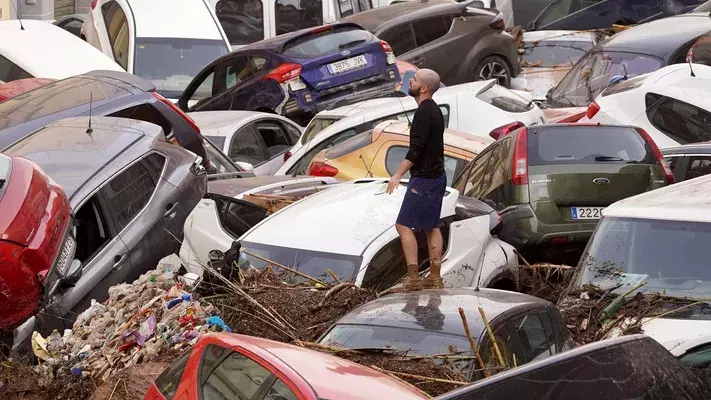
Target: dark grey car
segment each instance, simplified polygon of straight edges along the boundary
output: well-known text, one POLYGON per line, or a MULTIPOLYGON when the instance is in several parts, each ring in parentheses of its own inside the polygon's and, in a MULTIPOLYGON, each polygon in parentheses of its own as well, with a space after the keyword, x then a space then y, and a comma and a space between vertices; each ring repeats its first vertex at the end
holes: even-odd
POLYGON ((508 88, 512 78, 518 75, 521 70, 518 54, 513 37, 504 31, 504 21, 502 15, 485 10, 467 7, 468 2, 458 3, 442 0, 422 1, 396 4, 360 13, 347 17, 345 21, 357 23, 383 40, 389 43, 398 59, 409 62, 420 68, 427 68, 437 71, 446 86, 479 80, 497 79, 499 84, 508 88))
POLYGON ((673 173, 676 182, 692 179, 711 173, 711 144, 707 143, 696 143, 685 145, 667 148, 661 150, 665 161, 673 173))
MULTIPOLYGON (((423 290, 389 295, 374 300, 352 311, 337 322, 319 339, 319 343, 354 349, 363 348, 392 348, 413 354, 430 356, 451 353, 453 348, 471 354, 470 346, 457 308, 463 307, 472 334, 485 365, 496 367, 498 362, 478 308, 482 307, 496 339, 499 348, 507 365, 520 365, 565 351, 574 347, 570 334, 557 308, 545 300, 518 293, 494 289, 457 288, 449 289, 423 290)), ((480 367, 470 360, 457 363, 457 367, 471 380, 480 379, 480 373, 472 372, 480 367)))
POLYGON ((88 118, 73 118, 59 121, 28 136, 5 149, 4 154, 23 156, 35 162, 65 191, 73 210, 74 228, 72 234, 76 243, 73 263, 67 276, 47 278, 59 284, 42 312, 15 331, 15 346, 24 344, 33 330, 38 330, 44 335, 70 327, 77 314, 88 308, 92 299, 101 302, 107 298, 109 288, 123 282, 132 282, 141 274, 156 267, 160 259, 179 250, 184 221, 206 191, 208 179, 200 157, 168 142, 161 128, 154 124, 123 118, 94 117, 88 132, 88 118))

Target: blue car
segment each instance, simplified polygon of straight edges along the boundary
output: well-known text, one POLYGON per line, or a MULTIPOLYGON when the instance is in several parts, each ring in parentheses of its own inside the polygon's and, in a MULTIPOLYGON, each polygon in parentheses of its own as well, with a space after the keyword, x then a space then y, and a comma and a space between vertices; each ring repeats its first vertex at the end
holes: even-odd
POLYGON ((305 125, 312 116, 322 110, 380 96, 391 95, 400 79, 395 57, 389 44, 381 40, 358 25, 351 23, 339 23, 299 31, 278 36, 243 47, 215 60, 200 72, 187 88, 178 102, 179 107, 185 111, 244 110, 270 112, 285 116, 305 125))

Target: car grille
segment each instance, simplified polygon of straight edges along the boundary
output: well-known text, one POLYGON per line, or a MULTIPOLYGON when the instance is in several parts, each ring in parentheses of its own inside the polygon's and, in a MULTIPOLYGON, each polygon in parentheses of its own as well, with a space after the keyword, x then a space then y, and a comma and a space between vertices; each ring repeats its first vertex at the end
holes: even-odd
POLYGON ((379 84, 383 81, 387 81, 386 80, 383 75, 376 75, 368 78, 342 85, 323 90, 319 92, 319 97, 323 97, 328 96, 341 91, 347 90, 366 89, 370 86, 377 86, 376 83, 379 84))

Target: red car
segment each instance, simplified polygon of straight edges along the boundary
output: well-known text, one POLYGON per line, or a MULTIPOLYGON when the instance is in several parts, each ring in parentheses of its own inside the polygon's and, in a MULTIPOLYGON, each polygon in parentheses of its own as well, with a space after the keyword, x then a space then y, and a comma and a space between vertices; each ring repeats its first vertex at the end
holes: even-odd
POLYGON ((56 277, 65 272, 72 260, 75 244, 70 234, 71 220, 71 207, 63 190, 53 181, 33 162, 23 157, 10 157, 0 153, 0 332, 4 338, 15 328, 35 314, 42 303, 45 292, 45 286, 58 280, 49 277, 56 277))
POLYGON ((35 78, 26 78, 5 83, 0 80, 0 103, 8 99, 42 86, 44 86, 57 80, 54 79, 35 78))
POLYGON ((145 400, 215 400, 234 399, 257 400, 366 400, 378 399, 397 400, 401 399, 418 400, 427 398, 416 390, 380 372, 331 355, 279 342, 248 336, 224 333, 207 334, 193 348, 182 355, 158 377, 145 396, 145 400))

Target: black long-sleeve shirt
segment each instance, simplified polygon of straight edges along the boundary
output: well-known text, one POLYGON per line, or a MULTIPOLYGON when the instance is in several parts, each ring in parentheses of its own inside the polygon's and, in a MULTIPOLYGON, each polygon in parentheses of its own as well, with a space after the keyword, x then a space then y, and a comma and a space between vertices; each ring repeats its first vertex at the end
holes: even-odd
POLYGON ((444 117, 438 105, 431 99, 427 99, 421 102, 415 113, 410 130, 410 143, 409 150, 405 158, 413 163, 410 171, 411 177, 432 178, 441 176, 445 173, 444 164, 444 117))

